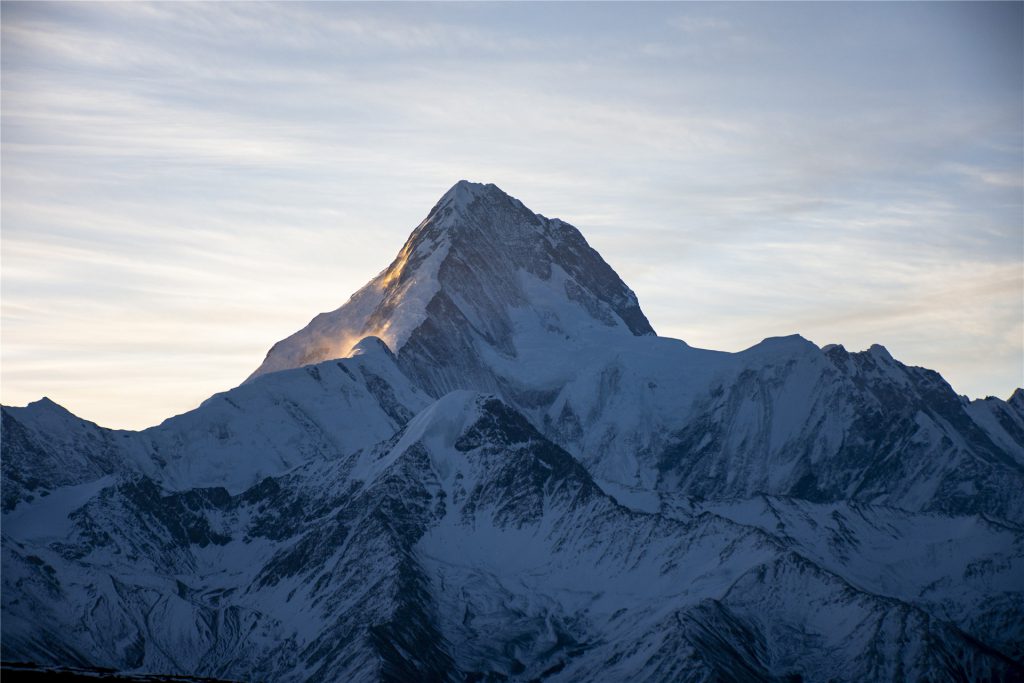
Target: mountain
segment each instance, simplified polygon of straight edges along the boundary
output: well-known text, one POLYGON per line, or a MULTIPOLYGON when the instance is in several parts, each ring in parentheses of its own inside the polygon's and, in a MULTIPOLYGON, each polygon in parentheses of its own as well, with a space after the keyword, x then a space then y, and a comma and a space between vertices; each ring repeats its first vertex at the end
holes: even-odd
POLYGON ((368 335, 380 337, 398 357, 402 369, 435 397, 453 389, 483 387, 489 390, 511 383, 518 385, 527 372, 525 390, 539 383, 548 384, 568 376, 564 366, 578 353, 614 344, 625 336, 655 335, 634 294, 572 225, 535 214, 495 186, 459 181, 438 203, 412 234, 392 264, 335 311, 317 316, 304 329, 274 345, 250 379, 271 372, 344 356, 353 344, 368 335))
POLYGON ((255 381, 208 399, 198 408, 140 432, 106 430, 79 419, 45 398, 24 408, 3 407, 3 468, 4 510, 11 510, 19 500, 30 501, 63 485, 81 484, 118 471, 150 475, 171 491, 219 485, 237 493, 268 475, 282 472, 313 459, 337 458, 388 437, 431 399, 410 383, 396 366, 393 355, 381 341, 372 337, 362 340, 347 359, 319 364, 276 376, 273 381, 255 381))
POLYGON ((273 346, 254 376, 345 355, 354 340, 373 333, 384 340, 411 381, 435 398, 457 389, 495 392, 530 418, 549 438, 565 447, 600 478, 618 485, 700 497, 747 496, 758 493, 797 496, 821 502, 852 499, 920 510, 987 513, 1024 522, 1024 400, 987 402, 988 410, 962 400, 936 372, 903 366, 878 345, 863 353, 850 353, 837 344, 821 349, 798 336, 770 339, 738 355, 695 349, 681 342, 655 336, 634 295, 571 225, 535 214, 494 186, 460 181, 444 196, 410 237, 393 263, 338 310, 318 316, 304 329, 273 346))
MULTIPOLYGON (((917 510, 937 510, 961 514, 982 513, 1019 521, 1024 520, 1024 500, 1021 496, 1024 444, 1018 435, 988 429, 976 416, 977 406, 958 396, 936 372, 904 366, 877 345, 862 353, 850 353, 838 345, 821 349, 798 337, 768 340, 744 352, 708 360, 683 349, 656 358, 657 364, 646 364, 640 354, 625 355, 582 375, 564 388, 543 417, 553 438, 570 446, 595 473, 621 483, 702 498, 741 497, 764 492, 822 502, 854 500, 917 510), (625 438, 631 455, 625 459, 616 452, 625 438)), ((1014 406, 990 399, 1010 422, 1022 419, 1024 413, 1014 406)))
POLYGON ((854 354, 837 345, 820 348, 798 336, 769 339, 741 353, 717 353, 656 336, 634 295, 573 226, 532 212, 494 186, 461 182, 440 199, 389 267, 340 307, 272 347, 263 364, 240 386, 210 398, 196 409, 141 432, 109 430, 77 418, 49 400, 2 410, 2 658, 9 661, 245 680, 319 681, 500 680, 1024 680, 1024 392, 975 402, 956 395, 937 373, 900 364, 879 346, 854 354))
MULTIPOLYGON (((547 672, 566 680, 591 680, 610 670, 615 678, 649 680, 755 675, 765 679, 795 674, 850 679, 907 677, 980 679, 1012 670, 1012 660, 967 634, 978 607, 971 604, 972 591, 1011 587, 1024 560, 1020 534, 976 520, 963 520, 950 532, 942 522, 879 509, 818 511, 810 503, 791 511, 781 502, 790 533, 814 517, 832 520, 826 538, 802 532, 803 553, 779 531, 765 533, 757 508, 724 505, 725 515, 705 510, 679 519, 629 510, 604 493, 575 459, 539 434, 522 416, 495 397, 455 391, 426 408, 390 439, 338 461, 315 461, 235 495, 220 487, 166 493, 148 476, 130 476, 107 482, 67 519, 66 528, 24 530, 19 521, 48 514, 54 505, 45 499, 10 524, 23 539, 5 544, 5 581, 18 583, 18 602, 5 604, 5 646, 25 655, 121 669, 176 670, 244 680, 386 680, 536 678, 547 672), (950 615, 942 619, 908 602, 867 591, 875 567, 899 572, 903 585, 870 586, 913 596, 921 589, 950 615), (955 560, 957 569, 999 561, 965 582, 937 588, 929 582, 950 577, 929 562, 942 547, 965 535, 955 560), (917 539, 898 553, 862 548, 849 536, 858 525, 885 530, 890 545, 917 539), (827 561, 845 569, 867 571, 868 579, 851 583, 824 566, 827 561), (858 555, 843 562, 844 550, 831 540, 836 535, 858 555), (42 543, 51 532, 60 542, 42 543)), ((1011 621, 1021 608, 1020 594, 985 618, 1011 621)))

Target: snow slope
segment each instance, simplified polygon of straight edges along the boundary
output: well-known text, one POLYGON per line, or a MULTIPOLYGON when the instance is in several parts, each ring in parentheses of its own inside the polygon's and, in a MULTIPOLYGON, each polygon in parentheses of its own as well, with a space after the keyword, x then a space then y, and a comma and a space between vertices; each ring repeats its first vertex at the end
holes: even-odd
POLYGON ((543 433, 581 459, 596 477, 615 485, 696 496, 795 495, 819 501, 855 499, 919 510, 979 511, 1024 522, 1024 400, 971 403, 959 398, 937 373, 900 364, 880 345, 856 354, 834 344, 822 350, 799 336, 769 339, 745 351, 731 354, 692 348, 680 341, 655 336, 632 293, 571 225, 535 214, 495 186, 457 182, 415 230, 392 265, 337 311, 317 317, 304 329, 274 346, 254 376, 328 356, 365 333, 382 334, 411 382, 436 398, 454 389, 494 392, 524 413, 543 433))
POLYGON ((397 354, 406 373, 436 397, 452 389, 484 386, 493 389, 525 372, 531 384, 557 382, 565 377, 573 351, 604 346, 624 337, 654 334, 632 291, 626 286, 572 225, 535 214, 496 187, 460 181, 443 197, 411 235, 393 263, 338 310, 317 316, 307 327, 273 346, 254 376, 345 355, 350 345, 367 335, 378 335, 397 354))
POLYGON ((5 510, 61 485, 81 483, 115 472, 146 474, 168 489, 180 490, 218 485, 237 493, 269 475, 280 473, 313 459, 335 459, 388 437, 431 399, 411 384, 396 366, 393 355, 381 341, 371 337, 360 341, 349 358, 278 373, 209 398, 196 409, 139 432, 107 430, 81 420, 46 399, 24 408, 3 407, 4 431, 3 481, 5 510))
POLYGON ((2 407, 2 613, 0 655, 7 660, 256 680, 304 681, 527 680, 1024 680, 1024 393, 972 402, 956 395, 936 372, 900 364, 879 345, 855 354, 835 345, 820 348, 798 336, 772 338, 737 354, 708 351, 655 335, 632 292, 571 225, 535 214, 494 186, 460 182, 440 199, 389 267, 341 307, 275 345, 247 382, 147 431, 103 430, 45 399, 24 408, 2 407))
MULTIPOLYGON (((751 675, 765 679, 799 675, 809 680, 1006 678, 1021 671, 1008 656, 978 643, 953 621, 928 610, 940 586, 919 607, 914 587, 894 585, 885 596, 844 579, 838 570, 863 571, 864 556, 826 569, 800 551, 816 545, 813 532, 788 543, 760 528, 761 509, 727 508, 747 524, 707 510, 684 520, 630 511, 605 494, 572 457, 539 434, 521 415, 494 397, 458 391, 431 404, 393 437, 338 462, 317 460, 232 496, 223 487, 166 493, 145 475, 108 481, 72 515, 58 542, 26 533, 15 516, 4 527, 4 655, 134 670, 181 671, 247 680, 458 680, 508 677, 517 680, 706 680, 751 675)), ((1020 563, 1020 540, 1005 549, 998 539, 963 545, 957 567, 980 561, 1020 563)), ((879 562, 882 569, 943 575, 939 568, 914 561, 912 550, 879 562)), ((986 589, 990 595, 1020 600, 1020 575, 1008 569, 986 589)), ((905 513, 867 509, 894 524, 907 523, 905 513)), ((973 616, 953 585, 946 592, 973 616)))

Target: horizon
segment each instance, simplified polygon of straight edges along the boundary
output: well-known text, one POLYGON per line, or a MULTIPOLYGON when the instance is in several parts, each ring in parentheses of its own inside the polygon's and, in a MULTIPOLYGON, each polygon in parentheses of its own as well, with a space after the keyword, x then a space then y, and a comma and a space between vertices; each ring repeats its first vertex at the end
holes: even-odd
POLYGON ((573 224, 634 292, 656 333, 699 347, 736 352, 768 338, 798 334, 822 347, 836 342, 855 352, 880 343, 900 362, 937 370, 959 395, 1007 399, 1024 381, 1024 79, 1020 4, 820 5, 410 5, 4 4, 3 15, 2 403, 18 406, 47 397, 81 417, 115 429, 150 427, 244 381, 274 342, 300 329, 319 312, 334 310, 390 263, 413 228, 457 179, 494 184, 535 212, 573 224))

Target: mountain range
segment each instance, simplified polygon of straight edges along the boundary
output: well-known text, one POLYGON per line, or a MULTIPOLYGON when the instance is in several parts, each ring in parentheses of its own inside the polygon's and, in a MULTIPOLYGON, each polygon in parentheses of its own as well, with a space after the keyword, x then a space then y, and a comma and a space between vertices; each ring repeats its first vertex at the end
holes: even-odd
POLYGON ((1024 390, 1004 399, 967 400, 933 371, 902 364, 879 345, 858 353, 792 337, 770 338, 738 354, 710 351, 657 335, 634 294, 573 225, 536 214, 495 186, 460 181, 434 206, 388 267, 340 307, 275 345, 245 383, 141 432, 104 429, 47 400, 2 409, 2 658, 7 661, 257 681, 705 681, 1024 680, 1024 390))

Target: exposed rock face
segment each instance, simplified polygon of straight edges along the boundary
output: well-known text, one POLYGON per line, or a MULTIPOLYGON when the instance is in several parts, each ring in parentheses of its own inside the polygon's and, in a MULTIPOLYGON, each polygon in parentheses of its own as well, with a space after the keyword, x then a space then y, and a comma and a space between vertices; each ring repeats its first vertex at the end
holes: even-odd
POLYGON ((25 408, 3 408, 2 659, 251 680, 311 681, 506 680, 1021 680, 1024 673, 1024 396, 968 402, 932 371, 902 365, 878 345, 860 354, 794 337, 769 339, 739 354, 718 353, 655 336, 631 291, 570 225, 534 214, 493 186, 459 182, 431 211, 391 266, 337 310, 276 345, 248 382, 143 432, 113 431, 82 421, 46 399, 25 408))
POLYGON ((611 336, 654 334, 633 293, 572 225, 535 214, 496 187, 460 181, 443 197, 411 235, 394 262, 339 309, 316 317, 307 327, 275 345, 252 377, 346 355, 351 345, 369 334, 379 336, 398 356, 404 370, 437 397, 452 389, 500 385, 503 374, 487 356, 514 362, 522 353, 563 349, 567 340, 591 346, 611 336), (588 339, 594 327, 602 328, 598 339, 588 339))
POLYGON ((1019 655, 1021 595, 1011 587, 1024 556, 1020 533, 974 518, 938 518, 873 507, 825 506, 766 498, 669 516, 629 510, 602 491, 578 463, 497 398, 457 391, 429 406, 390 439, 337 460, 319 459, 232 496, 224 487, 167 492, 147 476, 124 476, 104 482, 64 522, 65 529, 26 529, 20 517, 9 518, 5 549, 5 656, 137 670, 184 671, 245 680, 443 680, 549 676, 576 682, 609 675, 618 680, 712 679, 733 676, 854 680, 907 677, 942 679, 1000 677, 1018 671, 1010 656, 1019 655), (998 601, 972 604, 979 591, 998 601), (979 645, 986 635, 999 649, 979 645))

